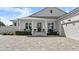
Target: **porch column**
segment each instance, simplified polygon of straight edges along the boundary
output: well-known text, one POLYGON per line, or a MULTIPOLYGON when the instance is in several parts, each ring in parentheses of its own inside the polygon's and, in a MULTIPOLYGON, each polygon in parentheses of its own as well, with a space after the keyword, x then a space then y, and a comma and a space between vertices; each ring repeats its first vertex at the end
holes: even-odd
POLYGON ((19 32, 20 30, 20 20, 18 18, 17 25, 19 32))
POLYGON ((45 20, 45 31, 47 35, 48 27, 47 29, 48 23, 47 25, 47 20, 45 20))
POLYGON ((53 24, 54 22, 54 26, 53 30, 56 30, 56 22, 54 20, 53 24))
POLYGON ((59 35, 62 36, 62 32, 61 25, 60 21, 58 22, 59 24, 59 35))
POLYGON ((34 21, 32 19, 32 36, 33 34, 34 30, 33 26, 34 28, 34 21))

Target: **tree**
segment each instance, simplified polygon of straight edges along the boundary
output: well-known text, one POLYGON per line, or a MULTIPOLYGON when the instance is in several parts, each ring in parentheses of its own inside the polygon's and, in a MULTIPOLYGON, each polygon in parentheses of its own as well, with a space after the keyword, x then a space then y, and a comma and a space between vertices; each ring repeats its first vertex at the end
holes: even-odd
POLYGON ((5 26, 5 24, 4 23, 0 21, 0 26, 5 26))

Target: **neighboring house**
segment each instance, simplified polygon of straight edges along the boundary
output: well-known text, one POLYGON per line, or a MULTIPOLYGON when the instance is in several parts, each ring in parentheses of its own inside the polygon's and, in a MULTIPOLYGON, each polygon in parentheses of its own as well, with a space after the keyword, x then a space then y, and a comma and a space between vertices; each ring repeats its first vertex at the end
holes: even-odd
POLYGON ((11 20, 13 23, 13 25, 8 27, 7 26, 7 30, 4 26, 4 31, 3 28, 0 28, 0 33, 10 32, 21 31, 29 31, 27 30, 31 31, 32 35, 35 36, 47 36, 48 33, 56 33, 60 35, 60 36, 64 36, 74 39, 79 39, 79 8, 77 8, 68 13, 67 13, 56 7, 49 7, 45 8, 41 10, 40 11, 33 14, 27 17, 20 18, 15 20, 11 20))
POLYGON ((63 26, 66 37, 74 39, 79 40, 79 7, 77 7, 77 8, 73 10, 69 13, 65 15, 60 18, 61 19, 61 23, 63 26))

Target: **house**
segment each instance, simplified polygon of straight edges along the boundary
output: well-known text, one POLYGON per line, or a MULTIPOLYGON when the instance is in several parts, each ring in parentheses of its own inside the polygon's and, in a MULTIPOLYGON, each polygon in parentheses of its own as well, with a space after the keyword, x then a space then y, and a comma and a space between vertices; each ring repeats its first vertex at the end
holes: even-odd
POLYGON ((14 23, 13 24, 12 26, 2 27, 0 28, 0 32, 1 34, 6 33, 13 33, 17 31, 30 31, 33 37, 34 36, 46 36, 50 34, 51 32, 53 35, 58 34, 60 36, 65 36, 69 38, 76 39, 78 40, 79 38, 79 7, 75 9, 68 13, 67 13, 56 7, 49 7, 45 8, 27 17, 25 17, 19 18, 15 20, 10 20, 14 23))
POLYGON ((73 39, 79 40, 79 7, 76 8, 67 14, 63 15, 65 16, 60 17, 61 21, 61 23, 63 26, 66 37, 73 39))
POLYGON ((21 31, 30 30, 33 36, 47 36, 47 34, 53 32, 51 33, 56 33, 60 35, 64 35, 62 27, 60 23, 60 21, 61 20, 57 19, 65 14, 67 14, 67 13, 63 11, 56 7, 49 7, 45 8, 41 10, 40 11, 33 14, 27 17, 20 18, 15 20, 11 20, 16 27, 17 25, 18 31, 21 31))

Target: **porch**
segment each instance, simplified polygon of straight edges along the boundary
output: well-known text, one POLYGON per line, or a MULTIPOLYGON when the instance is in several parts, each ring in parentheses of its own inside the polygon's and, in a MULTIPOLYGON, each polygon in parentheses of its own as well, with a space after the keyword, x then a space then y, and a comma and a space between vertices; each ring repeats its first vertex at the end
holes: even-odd
POLYGON ((32 36, 47 36, 47 21, 44 19, 34 19, 36 20, 32 20, 32 36))
POLYGON ((50 21, 44 20, 42 20, 38 19, 40 20, 36 20, 34 21, 33 19, 32 24, 32 36, 41 36, 54 35, 58 35, 59 33, 58 28, 57 30, 58 24, 57 25, 55 21, 52 21, 48 20, 50 21))
POLYGON ((46 36, 50 33, 58 33, 59 31, 59 23, 57 22, 60 22, 55 20, 57 19, 51 19, 37 18, 26 18, 28 19, 24 19, 19 23, 21 24, 23 24, 19 26, 20 31, 21 29, 25 31, 28 30, 30 30, 33 37, 34 36, 46 36))
POLYGON ((37 30, 35 28, 32 34, 32 36, 47 36, 47 34, 45 30, 46 29, 42 29, 40 32, 37 30))

